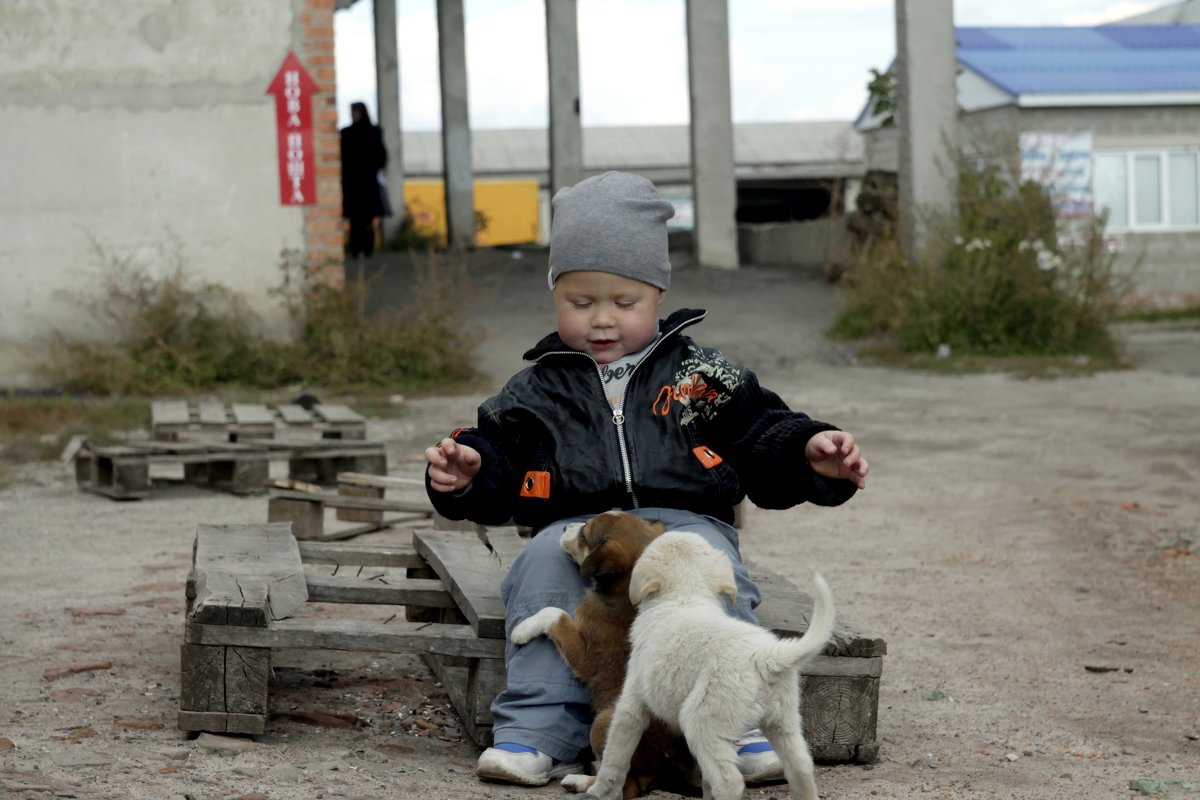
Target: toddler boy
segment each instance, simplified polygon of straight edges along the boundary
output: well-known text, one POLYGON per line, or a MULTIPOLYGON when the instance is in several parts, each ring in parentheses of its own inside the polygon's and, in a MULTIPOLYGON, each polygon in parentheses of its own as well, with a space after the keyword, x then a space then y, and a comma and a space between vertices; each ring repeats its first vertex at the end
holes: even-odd
MULTIPOLYGON (((699 534, 731 558, 738 581, 737 601, 731 613, 751 621, 761 597, 742 564, 732 515, 744 496, 763 508, 784 509, 806 501, 828 506, 842 504, 864 485, 869 468, 852 435, 790 409, 776 394, 760 386, 754 374, 682 333, 705 317, 705 311, 684 309, 658 320, 670 279, 666 223, 675 213, 646 178, 610 171, 555 194, 548 275, 558 327, 524 355, 531 363, 479 408, 477 427, 457 431, 426 451, 428 493, 439 514, 493 526, 512 521, 537 531, 502 582, 507 632, 545 606, 574 610, 588 583, 558 543, 565 525, 616 508, 699 534)), ((581 772, 580 752, 587 747, 591 710, 587 691, 574 677, 548 638, 540 637, 518 648, 509 641, 506 652, 507 686, 492 703, 494 745, 480 756, 476 774, 485 780, 540 786, 561 775, 581 772)), ((765 739, 751 731, 739 747, 739 765, 748 782, 782 779, 781 764, 765 739)))

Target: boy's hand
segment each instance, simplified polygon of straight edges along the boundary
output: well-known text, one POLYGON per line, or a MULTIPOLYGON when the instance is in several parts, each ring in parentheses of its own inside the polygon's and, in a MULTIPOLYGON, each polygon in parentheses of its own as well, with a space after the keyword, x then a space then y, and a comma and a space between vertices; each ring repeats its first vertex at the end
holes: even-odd
POLYGON ((437 444, 425 450, 425 457, 430 466, 428 471, 431 486, 435 491, 442 492, 460 491, 469 485, 481 468, 481 457, 478 451, 471 447, 457 442, 453 438, 447 437, 437 444))
POLYGON ((851 480, 860 489, 865 489, 869 467, 852 435, 844 431, 831 430, 815 434, 806 444, 805 455, 813 470, 824 477, 851 480))

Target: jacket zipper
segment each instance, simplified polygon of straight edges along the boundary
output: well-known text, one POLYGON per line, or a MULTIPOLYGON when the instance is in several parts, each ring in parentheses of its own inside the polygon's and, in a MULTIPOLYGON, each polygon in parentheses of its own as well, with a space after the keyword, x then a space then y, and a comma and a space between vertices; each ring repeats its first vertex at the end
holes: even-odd
MULTIPOLYGON (((612 421, 616 430, 622 465, 623 479, 634 509, 641 508, 635 491, 634 491, 627 443, 624 430, 625 418, 623 412, 627 391, 638 369, 663 342, 683 328, 703 318, 703 314, 682 322, 671 330, 663 334, 631 368, 629 378, 622 392, 618 410, 613 410, 612 421)), ((546 356, 570 354, 580 355, 592 361, 598 377, 603 397, 603 373, 598 363, 590 356, 579 351, 570 350, 546 352, 535 360, 539 361, 546 356)))

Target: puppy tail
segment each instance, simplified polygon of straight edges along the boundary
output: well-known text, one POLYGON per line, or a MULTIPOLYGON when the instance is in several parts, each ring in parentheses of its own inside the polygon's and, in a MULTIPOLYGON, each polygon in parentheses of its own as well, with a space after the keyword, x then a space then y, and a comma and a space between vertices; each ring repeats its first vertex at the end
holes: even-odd
POLYGON ((825 579, 819 574, 814 574, 814 607, 808 630, 799 638, 779 638, 777 647, 767 654, 762 665, 767 671, 775 673, 798 666, 812 657, 824 651, 834 631, 836 615, 832 593, 825 579))

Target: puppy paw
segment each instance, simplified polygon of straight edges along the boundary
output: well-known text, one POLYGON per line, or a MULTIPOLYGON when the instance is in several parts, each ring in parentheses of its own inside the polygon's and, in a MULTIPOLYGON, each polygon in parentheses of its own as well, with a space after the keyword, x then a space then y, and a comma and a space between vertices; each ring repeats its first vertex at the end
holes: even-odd
POLYGON ((567 614, 554 606, 543 609, 520 623, 514 629, 510 638, 515 644, 522 645, 527 643, 538 636, 544 635, 551 625, 567 614))
POLYGON ((595 781, 595 776, 591 776, 579 774, 571 774, 563 777, 560 782, 562 787, 573 793, 582 793, 587 791, 595 781))

